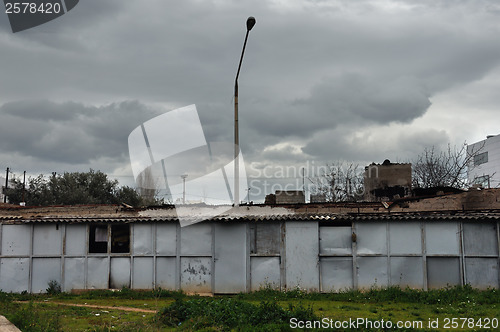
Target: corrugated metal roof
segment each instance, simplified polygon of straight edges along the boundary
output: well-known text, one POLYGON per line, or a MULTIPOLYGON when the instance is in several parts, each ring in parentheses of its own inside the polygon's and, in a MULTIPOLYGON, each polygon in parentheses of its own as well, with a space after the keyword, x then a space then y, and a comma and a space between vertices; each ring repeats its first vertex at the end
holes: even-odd
MULTIPOLYGON (((484 211, 486 212, 436 213, 380 213, 362 214, 308 213, 303 213, 276 215, 222 215, 211 218, 210 221, 223 222, 235 222, 298 221, 342 222, 363 221, 361 222, 382 221, 490 221, 500 221, 500 211, 484 211)), ((88 217, 31 217, 8 216, 4 217, 0 217, 0 222, 27 223, 110 223, 120 222, 123 223, 158 222, 178 222, 177 216, 149 216, 111 217, 107 216, 103 217, 96 216, 88 217)))

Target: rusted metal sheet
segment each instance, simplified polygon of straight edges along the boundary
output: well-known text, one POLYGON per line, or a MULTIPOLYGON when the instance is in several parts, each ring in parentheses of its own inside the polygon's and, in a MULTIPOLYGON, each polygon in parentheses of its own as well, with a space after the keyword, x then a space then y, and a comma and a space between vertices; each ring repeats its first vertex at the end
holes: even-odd
POLYGON ((496 232, 496 225, 492 223, 463 223, 464 239, 464 250, 466 255, 498 255, 498 246, 496 232))
POLYGON ((361 257, 357 256, 357 268, 358 288, 367 289, 373 287, 388 287, 388 271, 387 267, 388 261, 387 257, 361 257))
POLYGON ((212 224, 206 223, 200 223, 181 228, 181 255, 212 255, 212 224))
POLYGON ((321 271, 321 292, 327 292, 338 291, 346 289, 353 289, 353 261, 352 257, 321 257, 320 261, 321 271))
POLYGON ((250 260, 250 266, 251 271, 250 275, 251 281, 251 291, 255 291, 265 287, 269 287, 273 289, 280 289, 280 257, 265 257, 253 256, 250 260))
POLYGON ((177 236, 177 224, 156 224, 156 253, 159 255, 171 255, 176 256, 177 236))
POLYGON ((466 269, 466 282, 472 286, 472 287, 481 289, 492 288, 492 287, 497 288, 499 287, 499 273, 498 258, 465 258, 466 269))
POLYGON ((72 225, 66 225, 65 255, 85 255, 87 251, 86 243, 87 239, 87 225, 76 224, 72 225))
POLYGON ((286 226, 286 287, 290 289, 298 287, 311 291, 319 291, 319 251, 318 224, 307 222, 288 222, 286 226))
MULTIPOLYGON (((186 292, 207 293, 212 292, 212 270, 211 268, 212 258, 208 257, 181 257, 181 289, 186 292)), ((193 226, 188 226, 188 228, 193 226)))
POLYGON ((178 272, 176 270, 176 257, 156 257, 156 287, 160 287, 164 289, 168 289, 172 290, 176 289, 176 277, 178 276, 178 272))
POLYGON ((109 259, 106 257, 88 257, 87 280, 87 289, 107 289, 109 284, 109 259))
POLYGON ((29 258, 2 258, 0 261, 0 289, 5 292, 14 292, 19 293, 25 291, 29 291, 30 273, 30 264, 29 258))
POLYGON ((247 250, 247 228, 245 224, 239 223, 237 224, 215 224, 215 246, 214 289, 215 293, 236 293, 246 291, 246 282, 247 270, 246 266, 247 250))
POLYGON ((430 289, 441 288, 449 286, 459 285, 461 284, 460 277, 460 266, 458 257, 427 257, 427 268, 428 288, 430 289))
POLYGON ((397 285, 403 288, 407 287, 420 289, 423 288, 424 284, 423 261, 421 257, 390 257, 391 285, 397 285))
POLYGON ((61 255, 62 251, 62 236, 62 228, 57 224, 35 224, 33 231, 33 254, 42 256, 45 255, 61 255))
POLYGON ((32 286, 31 293, 37 293, 44 292, 47 290, 50 281, 55 281, 61 285, 61 258, 33 258, 33 267, 32 286))
POLYGON ((357 232, 356 236, 357 246, 357 255, 368 254, 387 254, 387 238, 386 223, 376 222, 370 223, 364 222, 362 223, 357 223, 357 232))
POLYGON ((30 244, 31 240, 31 225, 2 225, 2 247, 1 254, 4 256, 25 255, 29 255, 31 246, 30 244))
POLYGON ((153 243, 152 228, 153 228, 152 224, 133 224, 133 255, 151 255, 153 251, 153 243))
POLYGON ((320 235, 319 233, 320 254, 327 255, 348 255, 352 254, 352 228, 344 226, 338 227, 329 227, 321 226, 319 229, 320 235))
POLYGON ((460 235, 458 223, 454 222, 432 222, 425 224, 426 246, 427 254, 430 255, 436 254, 443 255, 459 255, 459 243, 460 235))
POLYGON ((139 289, 152 289, 154 285, 153 284, 153 278, 154 268, 153 264, 154 262, 152 257, 135 257, 133 267, 133 283, 132 288, 139 289))
POLYGON ((111 267, 109 285, 110 283, 110 288, 115 289, 120 289, 124 287, 130 288, 130 282, 131 270, 130 257, 111 257, 111 267))
POLYGON ((68 292, 74 289, 85 289, 85 258, 66 258, 64 261, 64 277, 63 290, 68 292))
POLYGON ((407 254, 422 255, 422 235, 420 222, 395 222, 393 223, 389 223, 389 235, 390 255, 402 255, 407 254))

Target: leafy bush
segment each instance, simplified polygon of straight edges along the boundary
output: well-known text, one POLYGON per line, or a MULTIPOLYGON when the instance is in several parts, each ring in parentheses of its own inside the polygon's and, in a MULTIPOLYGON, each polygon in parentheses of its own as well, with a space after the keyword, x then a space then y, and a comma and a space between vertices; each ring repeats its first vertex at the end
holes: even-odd
POLYGON ((48 288, 46 290, 47 294, 52 295, 58 294, 62 292, 61 286, 60 283, 55 280, 50 280, 48 284, 48 288))

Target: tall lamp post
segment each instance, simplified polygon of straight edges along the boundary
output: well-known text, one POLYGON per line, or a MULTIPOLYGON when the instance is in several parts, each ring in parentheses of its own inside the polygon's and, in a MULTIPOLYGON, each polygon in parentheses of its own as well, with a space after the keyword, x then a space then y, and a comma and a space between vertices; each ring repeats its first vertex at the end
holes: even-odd
POLYGON ((248 37, 250 31, 253 27, 255 25, 256 21, 254 17, 249 17, 246 22, 246 27, 247 29, 243 47, 235 80, 234 101, 234 160, 234 205, 235 207, 239 206, 239 140, 238 117, 238 79, 240 71, 245 49, 248 37))

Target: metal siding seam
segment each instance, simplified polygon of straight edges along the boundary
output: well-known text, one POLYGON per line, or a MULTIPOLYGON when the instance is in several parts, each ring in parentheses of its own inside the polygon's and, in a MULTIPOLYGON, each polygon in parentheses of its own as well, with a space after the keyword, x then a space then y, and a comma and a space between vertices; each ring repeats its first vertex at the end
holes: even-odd
POLYGON ((34 228, 34 224, 31 224, 30 227, 30 240, 29 247, 30 245, 29 252, 29 278, 28 292, 31 293, 32 293, 32 286, 33 266, 33 246, 34 228))
MULTIPOLYGON (((352 281, 354 291, 358 289, 358 278, 357 269, 358 271, 357 262, 357 241, 353 243, 351 239, 352 251, 352 263, 353 261, 352 268, 353 271, 352 276, 353 280, 352 281)), ((357 230, 356 223, 354 220, 352 223, 352 232, 356 234, 357 234, 357 230)))
POLYGON ((318 224, 318 234, 317 239, 318 237, 318 259, 317 257, 318 263, 319 281, 318 293, 319 292, 321 293, 323 288, 322 277, 322 268, 321 270, 322 265, 320 259, 320 240, 321 242, 320 233, 320 229, 318 221, 315 222, 318 224))
POLYGON ((425 234, 425 225, 424 221, 420 221, 421 235, 421 253, 422 257, 423 273, 423 285, 424 291, 428 291, 427 267, 426 247, 425 234))
POLYGON ((280 283, 281 281, 280 289, 282 290, 286 290, 287 288, 286 275, 286 227, 287 223, 285 220, 281 225, 281 232, 280 237, 281 235, 280 246, 281 253, 280 266, 280 283))
POLYGON ((84 267, 84 289, 88 289, 88 259, 89 247, 90 225, 86 225, 85 244, 85 248, 84 267))
POLYGON ((387 278, 388 283, 388 287, 392 285, 391 271, 391 260, 390 241, 390 236, 389 225, 390 221, 387 221, 385 222, 386 226, 386 243, 387 263, 387 272, 388 280, 387 278))
POLYGON ((175 269, 176 269, 175 273, 176 279, 176 290, 181 290, 181 259, 180 255, 181 251, 180 244, 181 246, 180 236, 182 235, 180 234, 181 230, 179 221, 176 224, 176 265, 175 269))
POLYGON ((157 246, 156 242, 157 236, 157 224, 156 222, 151 225, 152 231, 152 245, 153 265, 153 281, 152 279, 153 285, 153 289, 157 289, 157 275, 156 277, 157 271, 156 267, 157 261, 157 249, 156 251, 157 246))
POLYGON ((497 263, 498 282, 497 288, 500 288, 500 222, 497 222, 496 228, 497 234, 497 241, 498 247, 497 256, 498 254, 497 263))
POLYGON ((135 255, 134 244, 135 223, 131 223, 133 224, 130 224, 129 245, 130 259, 130 288, 134 290, 134 272, 133 274, 134 268, 135 255))
POLYGON ((215 240, 216 242, 215 233, 215 223, 211 223, 211 236, 212 234, 211 241, 211 253, 212 257, 211 262, 211 293, 215 295, 215 262, 216 258, 215 253, 215 240))
POLYGON ((65 256, 66 252, 65 252, 66 232, 66 225, 62 223, 61 228, 61 239, 62 237, 61 244, 61 260, 60 264, 61 274, 61 287, 63 291, 67 291, 64 289, 65 281, 65 274, 64 270, 65 266, 65 256))
POLYGON ((463 221, 457 221, 459 230, 459 255, 460 275, 461 273, 460 278, 461 284, 462 286, 467 284, 466 270, 465 255, 464 246, 463 221))
POLYGON ((246 291, 247 293, 251 291, 251 277, 250 248, 250 225, 248 221, 247 220, 245 229, 246 231, 246 256, 245 254, 246 262, 246 291))

